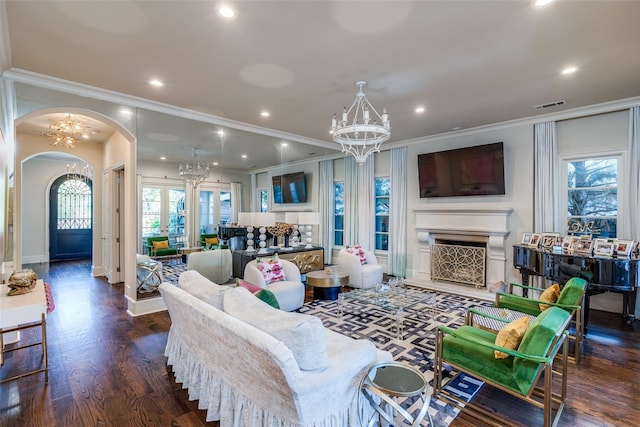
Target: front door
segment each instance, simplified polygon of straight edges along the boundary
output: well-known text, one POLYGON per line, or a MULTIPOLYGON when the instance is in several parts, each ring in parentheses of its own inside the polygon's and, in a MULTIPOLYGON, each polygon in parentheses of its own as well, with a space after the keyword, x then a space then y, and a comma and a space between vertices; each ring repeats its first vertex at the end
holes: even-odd
POLYGON ((50 261, 60 260, 92 258, 92 181, 87 178, 75 179, 65 175, 57 179, 50 188, 49 257, 50 261))

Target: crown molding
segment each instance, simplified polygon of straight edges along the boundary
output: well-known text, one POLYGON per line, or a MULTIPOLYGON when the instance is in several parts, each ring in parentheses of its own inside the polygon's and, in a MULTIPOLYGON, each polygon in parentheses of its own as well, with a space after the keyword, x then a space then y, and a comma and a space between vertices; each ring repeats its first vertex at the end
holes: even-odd
POLYGON ((17 68, 12 68, 2 74, 4 78, 12 81, 64 92, 80 96, 92 98, 133 108, 140 108, 179 117, 267 136, 333 150, 337 149, 334 144, 324 141, 250 124, 175 106, 88 85, 57 78, 17 68))
POLYGON ((0 74, 9 69, 11 65, 11 49, 7 16, 6 5, 6 0, 0 0, 0 74))

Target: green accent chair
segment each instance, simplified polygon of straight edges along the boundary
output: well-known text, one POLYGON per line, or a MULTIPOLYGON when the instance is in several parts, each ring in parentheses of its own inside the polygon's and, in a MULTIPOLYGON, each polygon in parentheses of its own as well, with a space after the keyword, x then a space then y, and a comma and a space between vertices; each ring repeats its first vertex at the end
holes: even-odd
POLYGON ((155 236, 153 237, 148 237, 145 246, 147 250, 148 255, 152 257, 156 257, 176 255, 178 254, 178 249, 171 247, 168 242, 168 248, 154 249, 153 242, 165 241, 169 242, 169 236, 155 236))
POLYGON ((218 249, 220 246, 220 240, 217 234, 202 234, 201 233, 199 242, 202 247, 206 247, 207 246, 206 239, 210 239, 214 238, 218 239, 218 244, 211 245, 212 250, 213 249, 218 249))
MULTIPOLYGON (((492 425, 510 425, 509 420, 501 419, 497 411, 464 400, 459 396, 446 390, 444 380, 445 364, 451 366, 459 374, 463 372, 485 382, 485 386, 489 385, 510 394, 543 410, 544 427, 556 426, 558 422, 566 400, 568 348, 567 327, 571 319, 570 313, 560 307, 551 307, 543 312, 529 325, 517 349, 513 350, 495 345, 497 332, 469 325, 465 325, 453 330, 440 324, 436 336, 436 351, 434 373, 434 395, 445 402, 454 404, 470 415, 492 425), (504 359, 495 359, 494 350, 506 353, 510 356, 504 359), (556 356, 560 356, 560 369, 553 364, 556 356)), ((486 316, 483 312, 470 309, 473 315, 486 316)))
MULTIPOLYGON (((556 303, 551 303, 543 302, 547 305, 560 307, 568 312, 572 315, 572 322, 574 325, 575 333, 569 335, 569 339, 574 343, 573 353, 569 358, 572 362, 579 363, 584 337, 584 312, 582 308, 587 287, 587 282, 581 278, 575 277, 568 280, 562 288, 556 303)), ((501 308, 524 313, 534 316, 538 316, 541 312, 539 305, 540 301, 536 299, 513 294, 514 286, 526 290, 528 294, 531 290, 541 292, 545 289, 535 287, 527 286, 515 283, 510 283, 507 293, 496 292, 495 306, 501 308)))

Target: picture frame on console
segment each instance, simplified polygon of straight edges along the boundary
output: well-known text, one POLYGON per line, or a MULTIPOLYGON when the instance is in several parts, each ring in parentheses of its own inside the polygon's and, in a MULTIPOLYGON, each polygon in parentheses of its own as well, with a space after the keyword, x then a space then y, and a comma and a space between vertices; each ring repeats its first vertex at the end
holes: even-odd
POLYGON ((614 244, 615 252, 618 257, 630 257, 633 253, 635 246, 635 242, 631 240, 616 239, 614 244))
POLYGON ((547 249, 549 250, 553 248, 554 243, 556 239, 559 235, 559 233, 542 233, 541 236, 540 241, 540 245, 543 249, 547 249))
POLYGON ((572 244, 573 236, 564 236, 562 242, 562 250, 567 252, 572 250, 572 244))
POLYGON ((528 245, 534 247, 538 247, 540 242, 541 236, 539 233, 532 233, 528 245))
POLYGON ((614 255, 615 243, 609 239, 599 238, 594 240, 593 248, 594 256, 605 257, 610 257, 614 255))
POLYGON ((581 254, 588 255, 590 255, 592 251, 593 245, 593 241, 590 239, 577 238, 575 241, 574 250, 574 252, 581 254))
POLYGON ((525 245, 527 245, 529 244, 533 233, 528 232, 523 234, 521 243, 525 245))

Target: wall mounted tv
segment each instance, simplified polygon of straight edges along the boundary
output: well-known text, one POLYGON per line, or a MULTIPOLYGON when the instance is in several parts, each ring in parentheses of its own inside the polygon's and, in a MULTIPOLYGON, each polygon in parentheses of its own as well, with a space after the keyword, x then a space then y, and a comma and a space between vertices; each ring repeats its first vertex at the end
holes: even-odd
POLYGON ((272 176, 272 183, 274 195, 274 203, 303 203, 307 201, 306 181, 304 172, 298 172, 276 176, 272 176))
POLYGON ((487 195, 505 195, 503 141, 490 144, 418 155, 419 190, 420 188, 420 198, 437 197, 468 196, 487 195))

